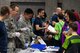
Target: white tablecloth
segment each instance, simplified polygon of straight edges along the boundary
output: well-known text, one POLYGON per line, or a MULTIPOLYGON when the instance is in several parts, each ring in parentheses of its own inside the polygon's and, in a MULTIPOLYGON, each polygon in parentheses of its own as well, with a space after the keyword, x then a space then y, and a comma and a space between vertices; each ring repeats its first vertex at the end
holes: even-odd
POLYGON ((59 51, 59 47, 48 46, 45 50, 41 51, 37 49, 29 48, 28 48, 24 50, 20 50, 18 53, 57 53, 55 52, 59 51))

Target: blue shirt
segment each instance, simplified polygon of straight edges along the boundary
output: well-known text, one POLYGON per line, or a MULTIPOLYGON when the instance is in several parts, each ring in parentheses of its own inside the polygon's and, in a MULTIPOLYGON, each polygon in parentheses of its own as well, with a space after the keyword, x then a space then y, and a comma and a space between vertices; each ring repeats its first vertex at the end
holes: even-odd
POLYGON ((58 22, 58 15, 56 14, 55 13, 52 17, 52 21, 58 22))
POLYGON ((7 32, 4 22, 0 21, 0 52, 5 51, 7 51, 7 32))
POLYGON ((35 19, 36 18, 32 18, 32 23, 34 23, 35 19))

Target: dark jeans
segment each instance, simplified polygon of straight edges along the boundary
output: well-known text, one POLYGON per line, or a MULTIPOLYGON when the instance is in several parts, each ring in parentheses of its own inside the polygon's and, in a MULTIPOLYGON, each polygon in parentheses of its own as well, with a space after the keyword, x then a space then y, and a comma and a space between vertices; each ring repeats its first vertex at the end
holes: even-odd
POLYGON ((61 40, 55 40, 54 38, 54 46, 59 46, 60 48, 58 52, 56 53, 62 53, 62 47, 61 40))
POLYGON ((55 40, 53 37, 52 39, 44 40, 48 47, 49 46, 59 46, 60 48, 60 50, 56 53, 62 53, 62 45, 60 40, 55 40))
POLYGON ((45 39, 44 41, 47 45, 48 46, 54 46, 54 40, 52 39, 45 39))

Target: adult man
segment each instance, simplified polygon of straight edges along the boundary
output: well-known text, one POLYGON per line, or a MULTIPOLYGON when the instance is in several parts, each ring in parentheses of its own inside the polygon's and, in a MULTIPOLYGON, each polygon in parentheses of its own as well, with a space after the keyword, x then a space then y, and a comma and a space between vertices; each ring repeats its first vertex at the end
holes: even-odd
POLYGON ((18 14, 19 8, 16 4, 11 4, 10 7, 10 17, 7 19, 5 19, 5 22, 8 34, 8 53, 14 53, 15 46, 15 42, 14 39, 15 35, 14 34, 17 29, 17 27, 14 20, 15 18, 14 17, 18 14))
POLYGON ((29 46, 30 42, 30 37, 33 35, 32 28, 30 21, 30 17, 31 19, 33 17, 33 13, 32 9, 28 8, 27 9, 26 8, 24 12, 18 21, 18 29, 22 31, 21 34, 22 32, 22 39, 24 40, 22 40, 24 44, 27 42, 29 46))
POLYGON ((7 33, 4 21, 2 21, 8 17, 10 12, 9 13, 9 8, 7 6, 3 6, 2 8, 1 6, 0 15, 0 53, 7 53, 7 33))
POLYGON ((58 14, 61 14, 61 10, 63 10, 59 7, 57 7, 56 10, 56 12, 54 12, 52 17, 51 18, 51 23, 53 27, 56 23, 57 21, 58 23, 58 14))
POLYGON ((41 18, 44 16, 44 9, 38 9, 37 14, 38 12, 38 16, 35 18, 34 25, 34 33, 38 36, 44 36, 44 31, 45 27, 43 27, 43 23, 41 18))

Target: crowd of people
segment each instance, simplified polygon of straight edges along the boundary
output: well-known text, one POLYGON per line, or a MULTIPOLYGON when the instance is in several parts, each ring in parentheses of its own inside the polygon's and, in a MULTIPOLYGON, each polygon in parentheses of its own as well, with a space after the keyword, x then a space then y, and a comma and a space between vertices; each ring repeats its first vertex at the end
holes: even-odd
MULTIPOLYGON (((80 17, 79 13, 75 10, 73 9, 69 10, 65 10, 59 7, 57 7, 50 18, 47 18, 47 15, 44 9, 43 8, 39 8, 37 11, 37 15, 35 16, 34 17, 35 12, 32 12, 34 11, 30 8, 26 8, 22 14, 18 15, 19 10, 20 10, 19 6, 15 4, 11 4, 8 8, 8 6, 2 6, 0 9, 0 53, 18 53, 16 52, 20 49, 26 49, 25 44, 26 43, 27 43, 29 48, 31 44, 31 43, 33 40, 33 38, 41 37, 47 45, 48 46, 59 46, 60 48, 59 52, 57 53, 71 53, 71 52, 75 53, 79 53, 80 51, 80 17), (55 30, 55 32, 53 32, 48 29, 49 26, 52 26, 55 30), (16 17, 17 16, 19 17, 16 17)), ((40 43, 35 43, 38 44, 40 43)))

